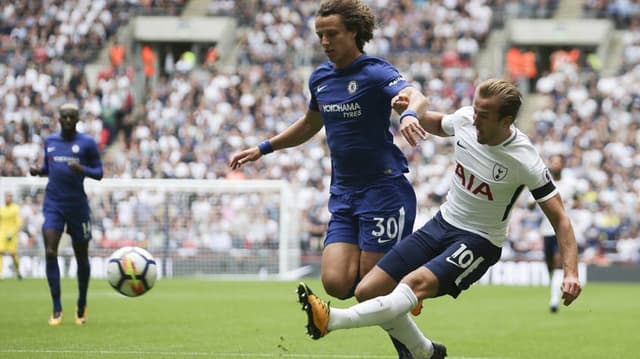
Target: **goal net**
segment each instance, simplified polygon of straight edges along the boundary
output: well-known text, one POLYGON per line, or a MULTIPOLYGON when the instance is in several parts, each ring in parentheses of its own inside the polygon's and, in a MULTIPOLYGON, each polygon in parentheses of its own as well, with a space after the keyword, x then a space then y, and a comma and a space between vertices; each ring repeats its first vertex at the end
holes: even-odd
MULTIPOLYGON (((86 179, 85 186, 92 212, 92 240, 90 247, 93 277, 104 277, 104 261, 113 251, 123 246, 138 246, 146 249, 158 260, 162 277, 203 275, 210 276, 289 278, 300 272, 300 231, 301 215, 295 204, 295 192, 286 181, 278 180, 189 180, 157 179, 105 179, 98 181, 86 179)), ((2 177, 0 181, 0 201, 4 201, 4 192, 13 192, 14 202, 21 206, 23 224, 19 240, 19 254, 21 258, 21 274, 30 277, 44 277, 44 253, 41 229, 43 219, 41 210, 47 178, 24 178, 2 177)), ((75 264, 70 239, 64 234, 59 251, 62 276, 75 276, 75 264)), ((12 273, 11 260, 5 260, 5 273, 12 273)))

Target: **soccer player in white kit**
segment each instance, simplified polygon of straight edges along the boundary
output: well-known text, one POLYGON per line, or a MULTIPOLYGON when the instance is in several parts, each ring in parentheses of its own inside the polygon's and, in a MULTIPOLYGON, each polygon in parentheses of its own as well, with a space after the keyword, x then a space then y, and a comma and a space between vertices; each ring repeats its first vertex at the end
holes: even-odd
MULTIPOLYGON (((400 130, 409 143, 426 138, 426 133, 446 137, 452 136, 455 143, 455 162, 453 179, 446 201, 435 216, 421 228, 403 240, 384 256, 357 286, 355 294, 360 303, 345 309, 331 307, 317 296, 302 282, 298 288, 298 298, 307 314, 309 332, 314 339, 318 339, 335 330, 378 325, 404 344, 416 359, 443 358, 447 355, 446 348, 425 337, 408 314, 421 300, 448 294, 455 298, 477 280, 494 264, 499 260, 512 207, 523 189, 527 187, 553 226, 559 243, 564 271, 562 289, 565 306, 571 304, 581 293, 577 267, 577 246, 572 226, 550 174, 537 151, 526 136, 513 125, 522 101, 521 94, 515 86, 507 81, 490 79, 483 82, 477 88, 472 106, 464 107, 449 115, 429 111, 413 116, 406 116, 400 130)), ((406 109, 406 100, 401 96, 393 99, 395 111, 406 109)))

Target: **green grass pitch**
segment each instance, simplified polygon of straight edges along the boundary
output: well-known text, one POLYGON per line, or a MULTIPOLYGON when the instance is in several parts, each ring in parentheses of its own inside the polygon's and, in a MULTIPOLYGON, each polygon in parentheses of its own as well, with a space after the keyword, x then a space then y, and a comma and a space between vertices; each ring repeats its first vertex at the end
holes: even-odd
MULTIPOLYGON (((51 307, 46 279, 6 280, 0 281, 0 358, 257 358, 394 358, 394 351, 384 332, 378 327, 337 331, 316 342, 305 335, 305 316, 296 301, 295 282, 245 281, 222 281, 191 279, 160 280, 150 292, 138 298, 123 297, 110 288, 105 280, 92 280, 89 295, 89 320, 86 326, 78 327, 72 322, 77 290, 75 280, 63 280, 63 304, 65 308, 65 319, 61 327, 48 327, 47 322, 51 307)), ((581 298, 569 308, 563 306, 558 314, 550 314, 547 307, 548 290, 543 287, 476 286, 456 300, 446 297, 428 301, 417 321, 426 335, 447 345, 451 358, 483 359, 488 358, 639 358, 638 345, 640 337, 640 285, 590 283, 585 287, 581 298)), ((317 279, 307 281, 317 293, 326 298, 317 279)), ((334 305, 344 307, 354 302, 333 300, 334 305)))

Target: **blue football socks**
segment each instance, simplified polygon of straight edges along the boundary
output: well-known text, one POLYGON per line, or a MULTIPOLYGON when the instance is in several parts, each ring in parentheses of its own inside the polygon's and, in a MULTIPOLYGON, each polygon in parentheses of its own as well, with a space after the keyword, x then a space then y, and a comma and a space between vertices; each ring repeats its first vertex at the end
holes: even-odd
POLYGON ((90 276, 90 264, 88 261, 83 263, 78 263, 77 273, 78 287, 79 294, 78 297, 77 305, 79 309, 82 308, 82 309, 86 306, 87 298, 87 294, 90 276))
POLYGON ((53 302, 53 311, 58 312, 62 311, 61 299, 60 280, 60 273, 58 264, 57 257, 46 257, 46 273, 50 291, 53 302))

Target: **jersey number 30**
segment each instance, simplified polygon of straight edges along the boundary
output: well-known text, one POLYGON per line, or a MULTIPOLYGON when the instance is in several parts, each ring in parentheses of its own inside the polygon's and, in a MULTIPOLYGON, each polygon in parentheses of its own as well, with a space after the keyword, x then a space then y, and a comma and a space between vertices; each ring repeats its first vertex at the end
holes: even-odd
POLYGON ((385 237, 391 240, 395 239, 399 241, 401 238, 404 230, 405 218, 405 211, 404 207, 401 207, 398 213, 398 217, 391 216, 386 218, 382 217, 375 217, 372 219, 376 222, 375 226, 376 228, 370 233, 374 236, 380 238, 385 237))

